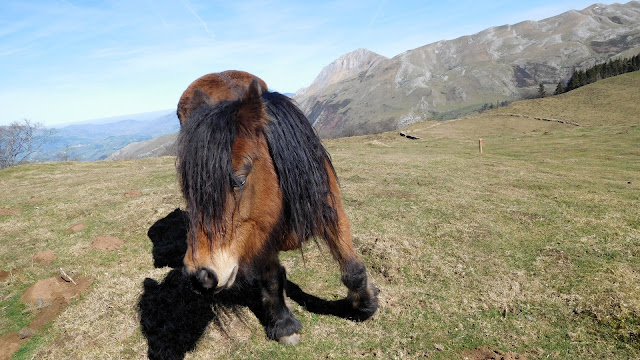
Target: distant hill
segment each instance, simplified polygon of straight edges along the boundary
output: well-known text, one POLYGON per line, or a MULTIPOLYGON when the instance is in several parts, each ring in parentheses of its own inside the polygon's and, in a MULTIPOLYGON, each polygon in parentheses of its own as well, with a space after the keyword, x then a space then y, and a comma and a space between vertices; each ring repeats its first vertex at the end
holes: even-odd
POLYGON ((640 126, 640 70, 598 81, 594 83, 568 92, 561 95, 515 102, 506 107, 494 110, 490 114, 521 114, 531 116, 565 120, 578 123, 583 126, 620 124, 640 126))
POLYGON ((144 121, 153 120, 171 113, 175 109, 164 109, 162 110, 145 112, 139 113, 120 115, 103 118, 97 118, 69 123, 63 123, 52 126, 55 128, 63 128, 72 125, 102 124, 116 123, 123 120, 131 120, 144 121))
POLYGON ((174 156, 176 153, 175 142, 177 137, 177 133, 172 133, 149 140, 131 143, 107 157, 106 160, 123 160, 138 159, 150 157, 169 156, 174 156))
POLYGON ((625 4, 602 5, 597 4, 580 11, 573 10, 541 21, 525 21, 517 24, 493 27, 473 35, 438 42, 408 51, 389 59, 365 49, 360 49, 342 56, 324 68, 309 87, 298 91, 294 97, 322 137, 334 137, 373 133, 399 128, 422 120, 455 118, 470 112, 486 103, 524 98, 535 94, 539 84, 546 84, 551 94, 559 80, 568 80, 575 68, 588 67, 612 57, 636 55, 640 49, 640 2, 632 1, 625 4))
POLYGON ((123 119, 107 123, 89 123, 73 124, 57 129, 55 134, 36 156, 42 160, 76 160, 91 161, 104 159, 113 153, 131 143, 147 140, 160 136, 176 132, 179 128, 179 123, 174 110, 168 110, 164 112, 149 114, 140 114, 118 117, 123 119))

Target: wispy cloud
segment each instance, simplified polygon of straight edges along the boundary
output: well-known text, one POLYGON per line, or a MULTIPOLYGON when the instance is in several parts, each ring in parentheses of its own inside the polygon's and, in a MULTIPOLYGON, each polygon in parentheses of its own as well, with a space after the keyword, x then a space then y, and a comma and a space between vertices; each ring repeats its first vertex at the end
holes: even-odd
POLYGON ((66 4, 71 7, 75 8, 77 7, 70 2, 66 0, 59 0, 62 2, 66 4))
POLYGON ((7 56, 15 55, 23 52, 27 50, 29 48, 27 47, 22 47, 20 48, 15 48, 9 49, 3 50, 5 49, 0 49, 0 57, 7 56))
POLYGON ((96 59, 109 58, 114 59, 118 59, 134 57, 145 52, 145 48, 132 48, 110 47, 93 50, 88 56, 91 58, 96 59))
POLYGON ((185 6, 198 21, 199 21, 203 28, 205 32, 213 37, 214 35, 209 29, 209 28, 207 24, 199 15, 192 6, 189 1, 190 0, 182 0, 182 1, 185 6))
POLYGON ((160 19, 162 23, 164 28, 167 29, 169 28, 169 25, 165 18, 160 14, 158 10, 153 1, 154 0, 148 0, 150 6, 153 13, 160 19))
POLYGON ((368 25, 370 27, 375 23, 377 19, 380 14, 382 9, 386 2, 385 0, 381 0, 378 5, 377 9, 374 15, 370 21, 368 25))

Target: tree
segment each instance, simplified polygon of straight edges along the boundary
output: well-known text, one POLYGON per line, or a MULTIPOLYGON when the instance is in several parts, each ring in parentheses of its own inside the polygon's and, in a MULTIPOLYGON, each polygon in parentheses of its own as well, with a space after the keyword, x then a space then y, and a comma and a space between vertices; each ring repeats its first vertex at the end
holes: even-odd
MULTIPOLYGON (((629 58, 610 59, 606 62, 594 66, 585 70, 575 70, 565 86, 562 87, 564 92, 567 92, 602 79, 634 71, 640 70, 640 54, 636 55, 636 56, 629 58)), ((558 88, 556 88, 556 93, 557 95, 561 84, 558 84, 558 88)))
POLYGON ((546 91, 544 86, 541 82, 539 85, 538 93, 538 97, 542 98, 546 97, 546 91))
POLYGON ((568 82, 567 87, 567 91, 573 90, 585 85, 586 85, 586 75, 584 71, 580 70, 576 70, 571 77, 568 82))
POLYGON ((70 161, 78 161, 78 157, 73 154, 73 151, 71 146, 67 145, 64 150, 62 150, 56 154, 54 158, 56 162, 57 161, 61 161, 63 162, 70 161))
POLYGON ((556 88, 554 95, 558 95, 561 94, 565 92, 565 88, 562 81, 559 81, 559 82, 556 88))
POLYGON ((30 157, 37 152, 54 132, 52 129, 45 129, 41 123, 34 123, 25 118, 22 122, 14 122, 7 126, 0 126, 0 169, 6 168, 28 162, 30 157))

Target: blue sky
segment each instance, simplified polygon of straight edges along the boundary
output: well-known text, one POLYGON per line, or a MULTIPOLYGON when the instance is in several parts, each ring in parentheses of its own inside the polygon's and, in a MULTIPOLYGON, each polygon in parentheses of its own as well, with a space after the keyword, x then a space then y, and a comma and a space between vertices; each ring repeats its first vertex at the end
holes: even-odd
MULTIPOLYGON (((437 41, 475 33, 489 27, 545 18, 572 9, 584 9, 596 0, 477 1, 471 0, 444 1, 360 0, 337 1, 129 0, 82 1, 78 0, 1 0, 0 5, 0 125, 25 118, 48 125, 174 108, 181 93, 191 81, 207 73, 233 69, 248 71, 262 77, 273 91, 293 92, 310 84, 321 69, 343 54, 359 48, 366 48, 388 57, 437 41)), ((598 1, 609 5, 614 1, 598 1)))

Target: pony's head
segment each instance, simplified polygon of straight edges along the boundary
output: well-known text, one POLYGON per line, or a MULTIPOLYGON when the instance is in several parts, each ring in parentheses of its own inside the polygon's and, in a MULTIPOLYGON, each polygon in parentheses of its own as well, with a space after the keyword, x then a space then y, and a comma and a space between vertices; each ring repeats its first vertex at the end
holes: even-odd
POLYGON ((181 129, 178 141, 178 173, 190 220, 187 251, 184 260, 185 271, 204 288, 218 291, 230 287, 234 282, 239 268, 264 249, 272 228, 277 226, 282 210, 282 197, 264 131, 268 121, 261 95, 266 89, 266 83, 248 73, 236 71, 227 72, 206 75, 193 82, 182 95, 177 110, 181 125, 181 129))
POLYGON ((202 103, 202 99, 196 100, 192 100, 197 90, 204 92, 208 95, 207 101, 213 104, 223 101, 227 101, 238 100, 245 92, 254 79, 257 81, 262 91, 267 90, 267 85, 263 80, 247 72, 234 70, 217 73, 213 73, 205 75, 192 82, 182 94, 177 107, 177 115, 181 124, 183 124, 194 107, 198 107, 202 103))

